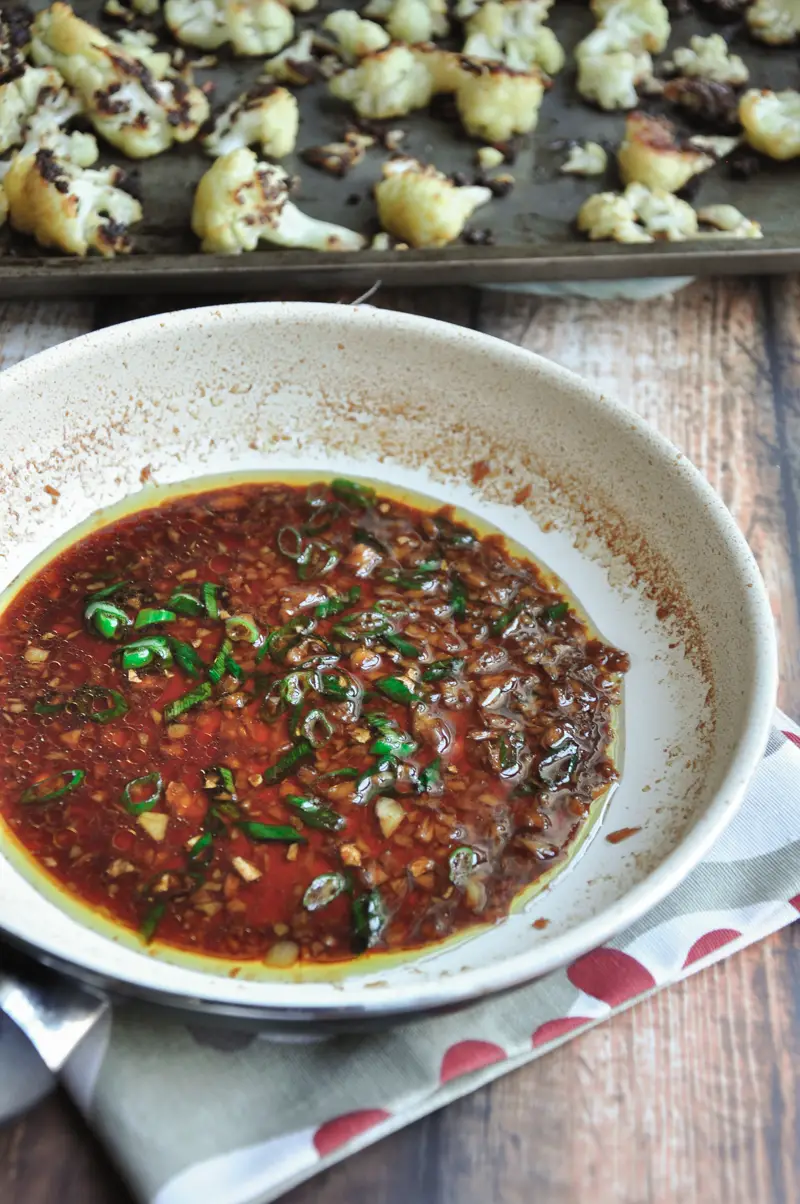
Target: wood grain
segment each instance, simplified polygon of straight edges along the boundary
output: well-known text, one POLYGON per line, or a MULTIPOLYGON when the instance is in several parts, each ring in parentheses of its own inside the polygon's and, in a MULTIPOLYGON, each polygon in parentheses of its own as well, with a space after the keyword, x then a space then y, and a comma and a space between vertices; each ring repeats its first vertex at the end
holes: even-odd
MULTIPOLYGON (((287 1195, 285 1204, 531 1204, 673 1204, 800 1204, 800 1121, 795 1073, 800 1060, 800 924, 651 999, 521 1070, 382 1142, 287 1195)), ((673 298, 638 304, 539 300, 460 289, 378 294, 373 303, 472 325, 535 350, 591 378, 641 413, 684 449, 722 494, 760 559, 781 634, 782 699, 786 708, 800 713, 800 618, 798 608, 800 484, 800 277, 779 281, 706 281, 673 298)), ((0 1202, 13 1204, 128 1204, 129 1198, 68 1101, 59 1095, 0 1134, 0 1202)), ((0 306, 0 353, 5 364, 71 333, 92 317, 80 307, 0 306)), ((148 311, 125 302, 103 309, 98 321, 121 320, 148 311)))

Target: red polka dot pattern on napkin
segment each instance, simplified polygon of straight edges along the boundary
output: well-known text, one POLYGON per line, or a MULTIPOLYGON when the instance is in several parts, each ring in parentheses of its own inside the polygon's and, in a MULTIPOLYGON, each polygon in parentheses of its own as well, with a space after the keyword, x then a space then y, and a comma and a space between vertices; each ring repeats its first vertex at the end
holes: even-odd
POLYGON ((450 1047, 443 1057, 440 1070, 440 1080, 442 1084, 460 1076, 505 1060, 507 1055, 501 1047, 491 1042, 476 1040, 464 1040, 450 1047))
POLYGON ((532 1044, 536 1047, 557 1039, 566 1034, 591 1022, 591 1018, 579 1016, 564 1017, 551 1020, 544 1023, 537 1028, 533 1035, 532 1044))
POLYGON ((655 987, 656 982, 649 970, 637 960, 623 951, 606 948, 599 948, 581 957, 568 968, 567 975, 572 985, 612 1007, 616 1006, 655 987))
POLYGON ((320 1157, 324 1157, 374 1126, 390 1118, 391 1114, 383 1109, 366 1109, 345 1114, 326 1122, 317 1129, 313 1138, 314 1145, 320 1157))
POLYGON ((799 894, 789 899, 789 904, 795 908, 800 913, 800 894, 799 894))
POLYGON ((696 961, 711 954, 731 941, 737 939, 742 935, 740 931, 733 929, 718 929, 707 933, 696 940, 689 950, 683 965, 687 967, 696 961))

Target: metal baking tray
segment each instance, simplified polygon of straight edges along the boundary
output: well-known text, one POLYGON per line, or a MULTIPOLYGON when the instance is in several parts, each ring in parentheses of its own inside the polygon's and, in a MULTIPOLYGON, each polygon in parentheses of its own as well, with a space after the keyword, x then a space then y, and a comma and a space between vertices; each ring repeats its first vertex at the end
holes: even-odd
MULTIPOLYGON (((289 286, 311 289, 367 287, 379 279, 386 285, 508 282, 789 271, 800 269, 800 162, 770 165, 749 180, 734 180, 722 163, 703 176, 697 196, 704 203, 728 201, 761 223, 766 237, 759 241, 711 240, 638 246, 588 242, 574 231, 574 216, 587 195, 617 185, 613 161, 605 177, 583 179, 559 174, 566 140, 588 138, 615 146, 621 139, 625 114, 605 114, 582 103, 576 93, 572 47, 594 27, 592 16, 582 0, 556 0, 550 23, 567 51, 567 65, 544 99, 537 131, 522 147, 511 170, 517 183, 511 193, 475 212, 474 226, 492 230, 493 246, 458 245, 427 251, 332 253, 265 249, 235 257, 200 255, 188 221, 194 187, 211 161, 194 145, 179 147, 153 159, 132 163, 113 151, 101 160, 123 162, 138 178, 145 216, 135 231, 136 253, 113 260, 68 258, 39 250, 31 240, 4 229, 0 246, 0 296, 96 295, 101 293, 210 290, 230 293, 289 286)), ((293 156, 281 162, 301 180, 294 199, 308 214, 370 233, 377 231, 372 187, 379 178, 386 152, 373 147, 359 166, 339 180, 293 156)), ((456 123, 422 111, 389 123, 409 131, 402 148, 448 172, 474 173, 475 142, 467 139, 456 123)), ((298 150, 341 138, 352 117, 349 107, 333 99, 321 82, 296 90, 302 111, 298 150)), ((731 40, 750 68, 752 86, 778 88, 798 85, 796 47, 771 48, 752 42, 742 29, 731 40)), ((223 52, 215 69, 197 72, 198 83, 214 80, 213 107, 218 109, 261 74, 261 60, 226 58, 223 52)), ((674 19, 671 46, 687 44, 691 35, 720 30, 693 12, 674 19)), ((76 0, 75 12, 97 24, 102 0, 76 0)), ((322 12, 344 5, 325 0, 317 11, 297 20, 297 29, 320 22, 322 12)), ((642 107, 657 111, 659 103, 647 100, 642 107)), ((119 24, 99 22, 112 33, 119 24)))

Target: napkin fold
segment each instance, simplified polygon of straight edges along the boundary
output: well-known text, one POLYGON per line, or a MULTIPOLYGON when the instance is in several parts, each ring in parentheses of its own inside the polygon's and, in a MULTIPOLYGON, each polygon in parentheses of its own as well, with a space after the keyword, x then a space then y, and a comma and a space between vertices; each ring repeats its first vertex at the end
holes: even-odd
POLYGON ((252 1035, 161 1019, 133 1004, 116 1010, 96 1027, 67 1065, 63 1080, 143 1204, 265 1204, 329 1165, 541 1055, 662 987, 680 980, 793 922, 800 910, 800 728, 776 712, 775 727, 739 814, 704 860, 675 892, 617 939, 518 991, 448 1016, 423 1020, 382 1034, 341 1038, 316 1044, 276 1045, 252 1035))

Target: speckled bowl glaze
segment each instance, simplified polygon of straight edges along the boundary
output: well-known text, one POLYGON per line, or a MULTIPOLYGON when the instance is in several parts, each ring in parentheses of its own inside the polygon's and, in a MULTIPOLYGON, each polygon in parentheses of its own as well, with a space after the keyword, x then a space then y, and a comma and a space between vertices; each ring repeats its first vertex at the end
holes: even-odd
POLYGON ((270 1024, 335 1028, 453 1007, 532 979, 601 943, 650 908, 685 876, 733 816, 766 738, 776 683, 774 633, 765 591, 751 555, 723 505, 683 456, 636 417, 567 371, 513 346, 459 328, 392 312, 311 304, 252 304, 188 311, 146 319, 79 338, 14 367, 0 377, 0 587, 6 587, 35 555, 91 514, 133 493, 151 504, 161 487, 218 473, 311 472, 360 475, 456 505, 507 532, 560 576, 606 638, 632 654, 625 698, 622 782, 579 857, 546 891, 505 922, 392 964, 372 955, 337 970, 275 972, 246 962, 233 978, 226 965, 144 945, 62 896, 0 830, 0 929, 44 958, 96 982, 174 1006, 202 1009, 270 1024), (491 468, 477 487, 471 483, 471 465, 481 459, 491 468), (622 827, 640 830, 617 845, 604 838, 622 827))

